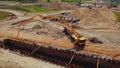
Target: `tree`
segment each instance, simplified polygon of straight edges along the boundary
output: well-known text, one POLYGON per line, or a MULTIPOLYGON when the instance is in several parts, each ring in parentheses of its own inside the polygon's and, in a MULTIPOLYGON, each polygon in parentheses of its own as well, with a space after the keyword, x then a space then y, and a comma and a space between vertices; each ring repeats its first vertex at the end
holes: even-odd
POLYGON ((81 0, 79 0, 79 7, 81 7, 81 0))
POLYGON ((29 2, 27 3, 33 2, 37 2, 39 0, 17 0, 15 1, 22 2, 29 2))
POLYGON ((47 0, 47 2, 50 2, 50 0, 47 0))
POLYGON ((111 3, 115 2, 113 3, 118 3, 120 1, 118 0, 111 0, 111 3))

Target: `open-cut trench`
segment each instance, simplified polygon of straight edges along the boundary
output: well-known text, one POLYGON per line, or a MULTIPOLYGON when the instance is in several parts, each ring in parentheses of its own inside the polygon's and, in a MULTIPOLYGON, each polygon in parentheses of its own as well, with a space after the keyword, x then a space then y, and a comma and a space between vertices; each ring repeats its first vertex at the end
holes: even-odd
POLYGON ((119 61, 111 60, 107 59, 109 60, 99 58, 95 58, 92 56, 87 56, 83 54, 75 53, 74 57, 70 64, 69 63, 70 60, 74 53, 74 51, 62 49, 60 49, 50 46, 45 46, 41 44, 41 46, 39 43, 39 45, 35 43, 27 42, 20 41, 12 39, 4 39, 3 42, 4 45, 0 46, 3 48, 6 48, 11 50, 14 51, 20 51, 20 53, 25 55, 28 56, 29 56, 40 59, 51 62, 57 64, 71 68, 96 68, 97 66, 97 62, 99 59, 99 68, 120 68, 120 63, 119 61))

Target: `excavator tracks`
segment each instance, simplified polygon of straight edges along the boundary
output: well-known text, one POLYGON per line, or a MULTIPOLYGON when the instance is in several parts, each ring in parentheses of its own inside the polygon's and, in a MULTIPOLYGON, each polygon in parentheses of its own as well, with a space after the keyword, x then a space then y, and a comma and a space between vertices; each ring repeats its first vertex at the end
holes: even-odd
POLYGON ((46 46, 48 45, 45 46, 41 44, 33 43, 34 42, 23 41, 12 39, 5 39, 2 41, 3 43, 1 46, 1 48, 10 49, 12 51, 19 51, 21 55, 22 54, 26 56, 29 56, 43 60, 51 62, 57 64, 68 67, 69 68, 119 68, 120 66, 120 61, 107 59, 104 58, 104 59, 96 57, 93 56, 95 55, 87 55, 79 53, 76 53, 75 51, 63 49, 59 49, 51 46, 46 46), (71 59, 72 56, 72 61, 71 59))

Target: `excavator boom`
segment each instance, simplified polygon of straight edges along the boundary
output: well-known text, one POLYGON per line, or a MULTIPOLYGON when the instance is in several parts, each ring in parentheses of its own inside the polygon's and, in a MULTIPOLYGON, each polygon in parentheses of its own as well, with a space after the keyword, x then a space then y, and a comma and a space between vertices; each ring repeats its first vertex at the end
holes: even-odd
MULTIPOLYGON (((75 41, 75 43, 77 43, 81 45, 81 44, 85 44, 85 41, 81 43, 81 38, 83 38, 83 36, 79 34, 79 32, 72 27, 72 26, 68 24, 69 23, 65 21, 61 18, 60 18, 53 16, 48 16, 39 14, 37 15, 36 15, 28 19, 24 20, 21 22, 20 23, 17 36, 17 39, 19 39, 20 29, 21 31, 21 26, 27 23, 28 23, 36 17, 39 17, 43 19, 55 19, 59 22, 60 22, 65 26, 69 28, 70 28, 70 30, 74 33, 70 35, 72 39, 73 38, 75 41), (77 39, 75 39, 75 37, 76 35, 77 39), (74 35, 75 35, 75 36, 71 36, 74 35)), ((84 40, 85 40, 85 39, 84 38, 84 40)))

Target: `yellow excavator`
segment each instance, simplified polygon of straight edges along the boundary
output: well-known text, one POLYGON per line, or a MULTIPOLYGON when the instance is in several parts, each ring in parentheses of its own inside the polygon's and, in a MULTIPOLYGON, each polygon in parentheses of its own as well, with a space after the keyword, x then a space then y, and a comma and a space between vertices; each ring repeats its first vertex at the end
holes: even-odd
POLYGON ((24 20, 20 22, 17 36, 17 39, 19 39, 20 29, 21 31, 21 26, 25 24, 26 23, 30 22, 32 20, 36 17, 39 17, 43 19, 56 19, 57 21, 62 23, 65 27, 64 31, 66 35, 70 38, 73 43, 74 44, 78 46, 78 47, 82 47, 86 45, 86 40, 87 42, 86 37, 85 39, 82 35, 78 34, 80 33, 76 31, 72 26, 68 24, 69 23, 58 17, 52 16, 43 15, 39 14, 37 15, 36 15, 28 19, 24 20))
POLYGON ((87 39, 85 38, 76 30, 70 25, 68 24, 69 23, 60 18, 58 18, 58 21, 65 25, 65 27, 64 31, 66 35, 70 38, 73 43, 79 47, 82 47, 86 45, 86 43, 87 39))

